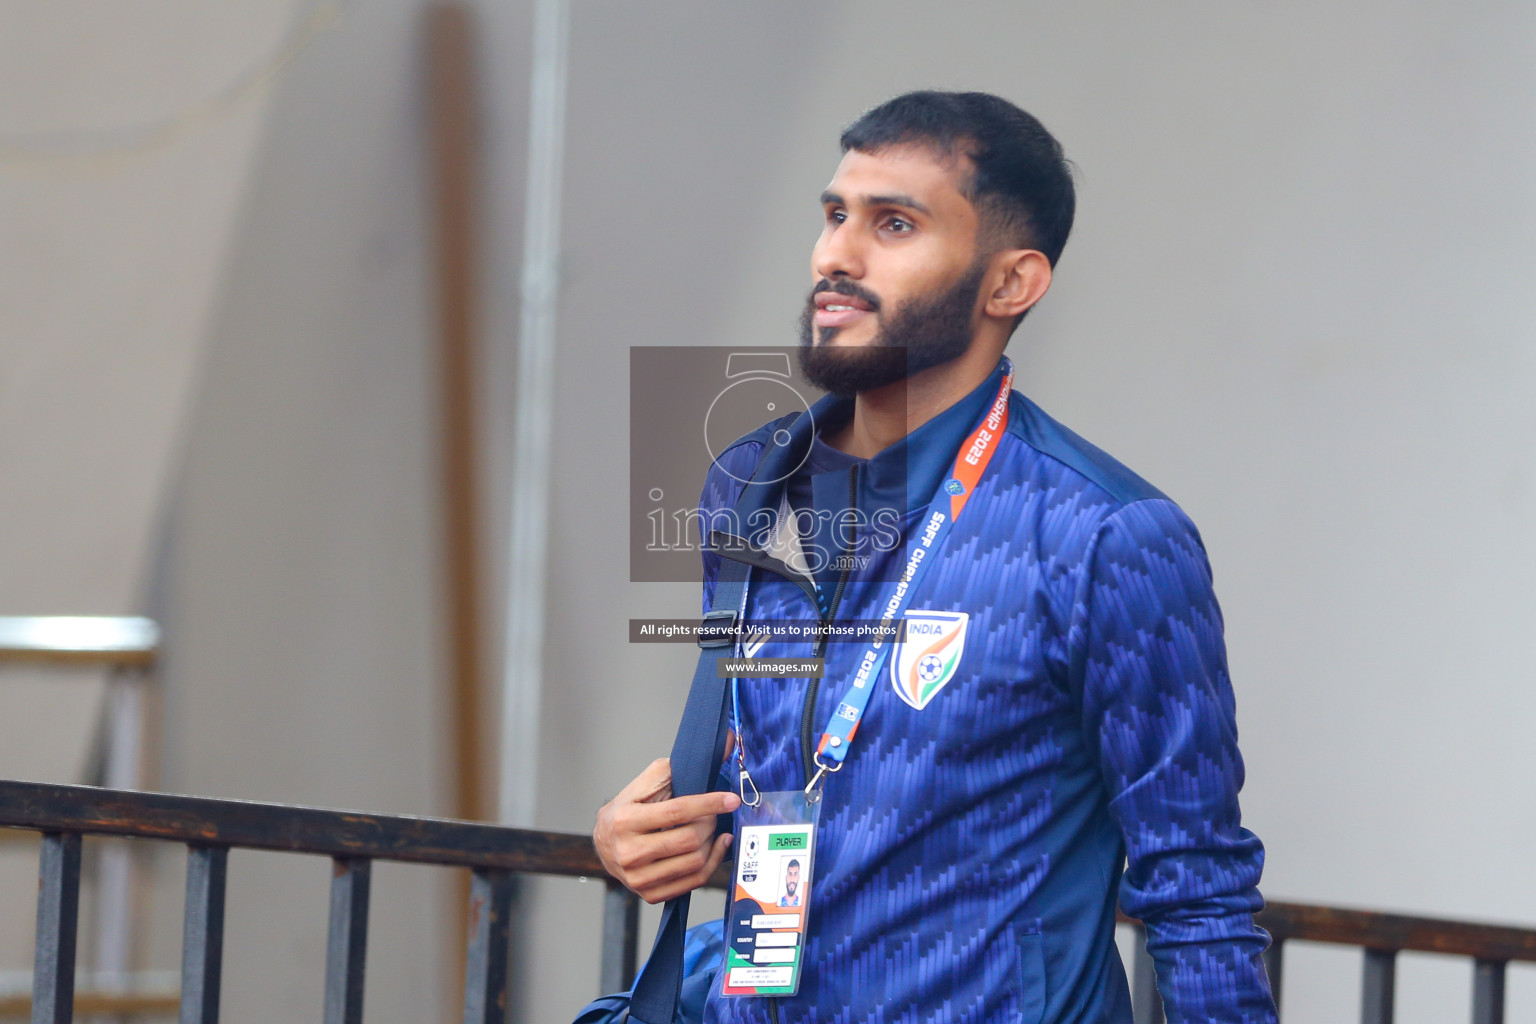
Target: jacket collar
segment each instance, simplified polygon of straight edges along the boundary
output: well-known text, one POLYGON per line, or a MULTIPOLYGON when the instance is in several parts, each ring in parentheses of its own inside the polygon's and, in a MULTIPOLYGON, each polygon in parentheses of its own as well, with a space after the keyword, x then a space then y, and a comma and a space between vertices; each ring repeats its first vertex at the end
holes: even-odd
MULTIPOLYGON (((960 445, 981 420, 1001 384, 1003 369, 1001 359, 990 375, 969 394, 869 460, 859 478, 857 506, 868 514, 887 507, 901 516, 927 507, 951 468, 960 445)), ((751 482, 744 487, 735 507, 741 522, 760 510, 777 510, 788 477, 799 470, 808 455, 813 433, 843 424, 853 415, 854 399, 828 395, 765 439, 767 449, 751 482)), ((813 493, 817 508, 847 508, 846 478, 839 472, 813 477, 813 493)))

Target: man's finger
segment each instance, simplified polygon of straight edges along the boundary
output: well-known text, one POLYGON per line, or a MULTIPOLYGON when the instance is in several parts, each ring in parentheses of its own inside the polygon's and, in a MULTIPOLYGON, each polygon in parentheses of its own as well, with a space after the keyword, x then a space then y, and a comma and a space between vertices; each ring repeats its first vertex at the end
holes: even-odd
POLYGON ((631 821, 637 831, 652 831, 677 827, 720 814, 733 813, 740 805, 740 797, 731 792, 713 792, 683 797, 677 797, 653 804, 637 805, 631 810, 631 821))
POLYGON ((688 881, 695 877, 707 862, 712 849, 706 845, 691 852, 655 861, 649 864, 635 867, 627 872, 624 881, 632 889, 648 899, 655 899, 658 891, 679 884, 684 885, 680 891, 687 891, 695 886, 688 881))
POLYGON ((704 870, 703 876, 705 880, 712 876, 721 864, 733 840, 733 836, 729 832, 716 837, 713 850, 704 870))
POLYGON ((648 799, 653 799, 658 792, 664 789, 670 789, 671 775, 669 758, 658 758, 652 762, 638 775, 614 798, 614 802, 642 802, 648 799))
POLYGON ((651 804, 632 803, 615 806, 613 815, 616 828, 627 834, 642 834, 680 827, 731 812, 740 804, 740 798, 731 793, 716 792, 686 797, 675 798, 651 804))
MULTIPOLYGON (((650 884, 636 887, 636 891, 650 903, 660 903, 692 891, 704 885, 720 865, 732 841, 731 834, 725 834, 717 838, 703 866, 676 877, 661 876, 650 884)), ((672 867, 684 866, 680 858, 677 863, 667 866, 672 867)), ((697 861, 691 861, 686 865, 690 867, 697 861)))
POLYGON ((714 832, 715 822, 711 816, 679 827, 646 834, 639 838, 652 843, 653 860, 660 861, 668 858, 691 853, 708 847, 714 832))

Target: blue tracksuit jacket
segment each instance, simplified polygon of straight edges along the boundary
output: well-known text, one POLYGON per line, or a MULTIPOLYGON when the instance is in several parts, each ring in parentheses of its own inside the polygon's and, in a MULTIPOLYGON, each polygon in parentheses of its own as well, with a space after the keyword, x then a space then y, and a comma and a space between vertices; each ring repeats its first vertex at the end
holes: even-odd
MULTIPOLYGON (((1173 502, 1014 391, 1005 435, 942 551, 917 588, 909 610, 966 613, 964 644, 943 685, 919 709, 897 695, 889 658, 843 769, 827 780, 817 840, 804 973, 798 995, 777 1000, 710 998, 706 1021, 834 1024, 968 1022, 1131 1024, 1128 987, 1113 939, 1115 902, 1146 923, 1169 1022, 1273 1022, 1276 1014, 1260 956, 1269 939, 1253 922, 1264 850, 1240 823, 1238 793, 1243 780, 1222 631, 1205 552, 1194 526, 1173 502)), ((858 508, 861 530, 807 529, 806 545, 858 556, 812 567, 812 580, 759 552, 748 589, 748 620, 875 620, 904 558, 906 538, 1001 386, 1001 368, 972 394, 866 464, 812 479, 816 509, 858 508)), ((808 752, 845 688, 862 644, 833 642, 825 646, 825 680, 748 678, 740 682, 743 739, 752 777, 764 792, 804 787, 808 752)), ((738 536, 776 516, 787 478, 810 443, 811 423, 804 417, 772 422, 723 452, 708 474, 700 508, 706 524, 738 536)), ((813 640, 774 639, 753 653, 760 657, 811 657, 813 640)), ((811 410, 819 429, 851 414, 851 402, 828 397, 811 410)), ((720 554, 705 552, 705 608, 709 607, 720 554)))

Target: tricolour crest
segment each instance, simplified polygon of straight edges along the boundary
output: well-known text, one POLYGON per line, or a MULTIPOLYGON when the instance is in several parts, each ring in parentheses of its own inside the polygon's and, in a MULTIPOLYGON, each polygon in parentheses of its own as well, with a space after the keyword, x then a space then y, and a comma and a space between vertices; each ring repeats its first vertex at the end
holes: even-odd
POLYGON ((891 672, 893 687, 902 700, 921 711, 953 677, 962 656, 968 616, 965 612, 909 611, 904 616, 905 640, 895 645, 891 660, 891 672))

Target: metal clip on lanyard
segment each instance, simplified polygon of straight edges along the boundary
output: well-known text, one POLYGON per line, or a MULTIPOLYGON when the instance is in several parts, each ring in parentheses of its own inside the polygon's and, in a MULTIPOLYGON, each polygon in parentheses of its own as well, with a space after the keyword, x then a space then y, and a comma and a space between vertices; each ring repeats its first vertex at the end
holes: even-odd
POLYGON ((736 752, 739 772, 738 789, 743 805, 750 808, 756 808, 761 802, 761 795, 750 775, 746 765, 744 753, 745 743, 740 721, 739 678, 733 677, 730 681, 732 692, 732 705, 733 727, 735 731, 736 752), (747 794, 750 788, 751 798, 747 794))
POLYGON ((805 799, 808 804, 818 803, 822 796, 821 781, 825 775, 834 774, 842 769, 843 761, 835 761, 833 765, 826 764, 821 761, 819 752, 812 756, 817 770, 805 789, 805 799))

